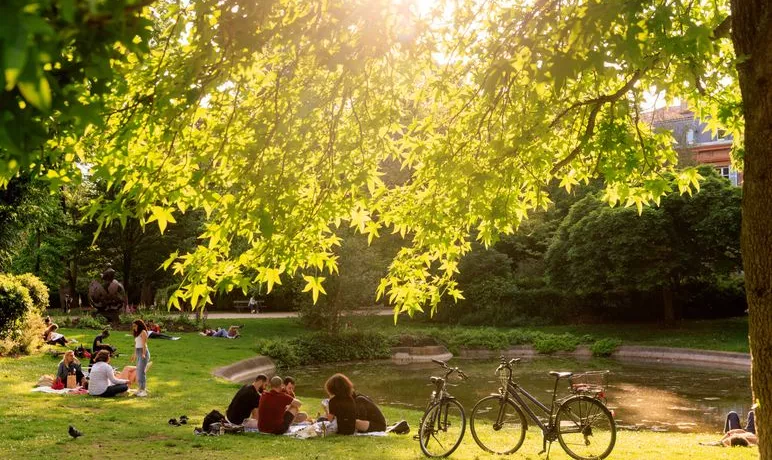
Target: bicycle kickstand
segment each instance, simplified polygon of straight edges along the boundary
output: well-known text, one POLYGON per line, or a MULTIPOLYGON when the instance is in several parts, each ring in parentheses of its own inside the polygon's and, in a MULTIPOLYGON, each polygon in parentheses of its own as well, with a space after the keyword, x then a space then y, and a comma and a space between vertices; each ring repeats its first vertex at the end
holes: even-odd
POLYGON ((549 456, 551 448, 552 442, 550 440, 549 445, 547 445, 547 440, 545 437, 543 440, 543 449, 536 455, 541 455, 546 453, 546 457, 545 460, 549 460, 549 456))

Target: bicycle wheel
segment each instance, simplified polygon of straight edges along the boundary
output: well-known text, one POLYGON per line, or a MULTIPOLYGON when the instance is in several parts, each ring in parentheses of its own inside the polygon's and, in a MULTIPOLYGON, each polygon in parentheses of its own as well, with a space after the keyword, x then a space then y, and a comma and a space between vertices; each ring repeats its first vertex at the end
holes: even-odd
POLYGON ((609 455, 613 449, 616 438, 616 427, 611 412, 599 401, 591 397, 582 395, 569 398, 559 407, 555 421, 558 432, 558 439, 563 449, 572 457, 578 460, 603 459, 609 455))
POLYGON ((421 449, 424 454, 430 457, 444 457, 449 455, 457 449, 464 437, 466 417, 462 405, 454 399, 445 399, 434 403, 427 409, 421 421, 418 434, 421 449))
POLYGON ((473 408, 470 419, 470 430, 475 441, 485 451, 496 454, 511 454, 518 450, 523 444, 527 428, 527 422, 522 411, 512 400, 496 395, 491 395, 480 400, 473 408))

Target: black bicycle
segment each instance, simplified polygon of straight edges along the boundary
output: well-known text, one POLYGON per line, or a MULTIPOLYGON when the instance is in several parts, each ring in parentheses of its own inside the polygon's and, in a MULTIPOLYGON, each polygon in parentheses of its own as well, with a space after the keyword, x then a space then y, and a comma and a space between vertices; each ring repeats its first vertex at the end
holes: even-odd
POLYGON ((468 377, 458 367, 450 367, 444 362, 433 359, 431 360, 446 369, 445 377, 431 376, 430 380, 435 386, 425 412, 421 420, 417 437, 422 451, 428 457, 446 457, 453 453, 459 446, 465 433, 466 425, 466 416, 463 407, 447 390, 447 381, 452 374, 456 373, 464 380, 468 377))
POLYGON ((612 452, 616 439, 616 426, 611 412, 604 403, 608 371, 592 372, 574 375, 570 372, 549 372, 555 379, 551 406, 547 407, 512 379, 512 367, 521 360, 517 358, 507 361, 502 355, 501 362, 496 371, 501 383, 499 393, 484 398, 475 405, 471 413, 470 428, 476 443, 485 451, 497 454, 512 454, 523 444, 528 427, 526 415, 541 429, 543 437, 543 451, 549 456, 548 441, 550 447, 556 439, 568 455, 578 460, 603 459, 612 452), (558 383, 563 378, 569 378, 573 395, 560 399, 556 399, 558 383), (540 419, 523 398, 529 401, 547 416, 540 419))

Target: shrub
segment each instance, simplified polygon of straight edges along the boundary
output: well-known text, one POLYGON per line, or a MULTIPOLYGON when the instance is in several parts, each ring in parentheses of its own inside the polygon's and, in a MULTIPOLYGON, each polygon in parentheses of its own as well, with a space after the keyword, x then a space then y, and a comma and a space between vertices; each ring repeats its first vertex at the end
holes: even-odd
POLYGON ((270 357, 279 365, 285 367, 333 362, 380 359, 385 359, 391 357, 391 346, 396 342, 396 338, 391 338, 379 333, 367 332, 343 332, 337 334, 317 333, 289 340, 263 340, 258 343, 257 352, 270 357))
POLYGON ((94 329, 103 329, 107 326, 108 322, 104 317, 100 316, 96 316, 84 315, 79 318, 77 322, 77 327, 81 328, 94 329))
POLYGON ((44 327, 39 311, 34 305, 27 288, 23 286, 22 282, 14 277, 0 274, 0 355, 6 355, 20 353, 28 354, 38 347, 42 341, 42 334, 44 327))
POLYGON ((0 336, 7 334, 19 326, 26 312, 34 308, 33 302, 26 287, 15 277, 6 275, 0 275, 0 336))
POLYGON ((30 273, 19 275, 15 278, 20 281, 23 286, 27 288, 34 307, 41 311, 45 310, 49 305, 49 291, 47 286, 36 276, 30 273))
POLYGON ((561 351, 569 352, 575 350, 577 345, 581 343, 581 339, 571 334, 567 333, 559 335, 539 333, 535 337, 533 343, 534 348, 540 353, 545 354, 549 354, 561 351))
POLYGON ((591 349, 593 356, 609 356, 620 346, 622 342, 620 339, 610 338, 605 338, 599 340, 592 344, 591 349))
POLYGON ((304 364, 296 352, 294 345, 291 340, 281 339, 276 339, 272 340, 264 339, 258 341, 256 349, 258 353, 269 357, 273 359, 277 366, 286 368, 291 367, 295 367, 304 364))

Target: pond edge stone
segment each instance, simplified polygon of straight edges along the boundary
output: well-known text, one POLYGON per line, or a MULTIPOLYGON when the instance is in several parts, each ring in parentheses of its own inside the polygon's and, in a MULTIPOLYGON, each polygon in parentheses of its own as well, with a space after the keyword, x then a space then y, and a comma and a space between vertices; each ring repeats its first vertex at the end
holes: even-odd
POLYGON ((270 378, 276 373, 276 364, 267 356, 258 355, 226 366, 218 368, 213 371, 213 375, 217 376, 236 383, 251 383, 257 375, 264 374, 270 378))
MULTIPOLYGON (((717 366, 729 366, 735 368, 749 369, 751 364, 750 354, 744 353, 682 348, 643 346, 620 346, 611 354, 611 358, 622 360, 655 361, 665 361, 677 363, 717 366)), ((528 358, 535 357, 540 355, 533 346, 522 345, 503 350, 473 349, 461 349, 458 357, 466 359, 478 359, 497 358, 503 354, 506 358, 521 357, 528 358)), ((580 346, 571 352, 559 352, 551 354, 551 356, 584 358, 592 358, 592 352, 588 346, 580 346)))

